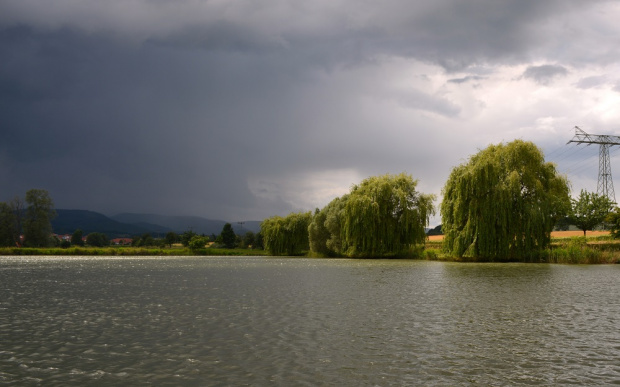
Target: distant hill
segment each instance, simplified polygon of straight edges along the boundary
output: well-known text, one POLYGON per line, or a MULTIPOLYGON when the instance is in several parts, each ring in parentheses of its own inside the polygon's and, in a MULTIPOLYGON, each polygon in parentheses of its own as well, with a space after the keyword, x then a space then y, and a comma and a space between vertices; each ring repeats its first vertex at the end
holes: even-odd
POLYGON ((84 210, 74 210, 56 209, 57 216, 52 221, 52 227, 55 233, 60 234, 71 234, 77 229, 81 229, 85 235, 94 232, 100 232, 105 234, 112 238, 119 237, 126 237, 148 233, 165 233, 171 230, 161 226, 147 223, 128 224, 114 220, 102 214, 96 212, 84 210))
MULTIPOLYGON (((71 234, 77 229, 81 229, 85 235, 94 232, 101 232, 111 238, 122 237, 129 237, 149 233, 155 236, 162 236, 166 233, 172 231, 180 234, 189 230, 199 234, 211 235, 212 234, 219 235, 226 222, 222 221, 190 216, 167 216, 152 214, 137 214, 125 213, 109 217, 100 213, 86 210, 76 210, 56 209, 57 215, 52 221, 52 226, 55 233, 60 234, 71 234)), ((242 224, 230 221, 236 234, 243 234, 248 231, 256 232, 260 231, 260 221, 247 221, 242 224)))
POLYGON ((219 235, 223 227, 226 223, 231 223, 236 234, 242 234, 248 231, 257 232, 260 230, 260 221, 247 221, 242 224, 234 222, 228 222, 220 220, 214 220, 193 216, 169 216, 153 214, 123 213, 110 217, 119 222, 136 225, 143 224, 152 224, 167 228, 175 232, 180 233, 190 230, 198 234, 212 235, 211 234, 219 235))

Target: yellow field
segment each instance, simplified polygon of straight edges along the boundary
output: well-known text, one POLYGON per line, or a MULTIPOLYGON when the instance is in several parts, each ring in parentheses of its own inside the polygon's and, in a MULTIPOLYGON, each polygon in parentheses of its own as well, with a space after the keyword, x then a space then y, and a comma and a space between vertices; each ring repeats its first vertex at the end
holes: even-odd
MULTIPOLYGON (((556 231, 551 233, 551 238, 567 238, 577 236, 582 236, 584 232, 580 231, 556 231)), ((604 236, 609 235, 609 231, 587 231, 587 237, 604 236)), ((434 236, 429 236, 430 241, 443 241, 443 235, 436 235, 434 236)))

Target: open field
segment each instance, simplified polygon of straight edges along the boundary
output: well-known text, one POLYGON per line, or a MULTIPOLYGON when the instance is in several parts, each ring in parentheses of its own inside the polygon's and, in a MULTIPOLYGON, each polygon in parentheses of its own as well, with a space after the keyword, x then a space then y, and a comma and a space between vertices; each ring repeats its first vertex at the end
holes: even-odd
MULTIPOLYGON (((568 238, 578 236, 583 236, 583 232, 579 230, 575 231, 555 231, 551 233, 551 238, 568 238)), ((587 231, 587 236, 588 238, 592 237, 605 236, 609 235, 609 231, 587 231)), ((443 235, 435 235, 433 236, 429 236, 430 241, 443 241, 443 235)))

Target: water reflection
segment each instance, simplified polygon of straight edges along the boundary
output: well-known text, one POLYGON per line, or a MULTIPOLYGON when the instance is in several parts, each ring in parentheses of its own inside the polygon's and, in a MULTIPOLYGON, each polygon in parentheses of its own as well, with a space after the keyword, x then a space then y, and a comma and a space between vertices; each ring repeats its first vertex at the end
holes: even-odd
POLYGON ((573 266, 522 264, 459 264, 439 262, 257 258, 0 258, 0 384, 81 385, 85 384, 276 385, 418 385, 611 384, 620 382, 620 369, 615 360, 620 353, 618 284, 619 266, 573 266))

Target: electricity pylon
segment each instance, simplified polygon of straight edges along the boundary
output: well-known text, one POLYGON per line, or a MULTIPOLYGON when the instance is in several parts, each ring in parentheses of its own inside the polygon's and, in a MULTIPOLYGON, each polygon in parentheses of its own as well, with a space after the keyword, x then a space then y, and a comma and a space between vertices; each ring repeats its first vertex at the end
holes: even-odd
POLYGON ((600 135, 596 135, 588 134, 575 125, 575 136, 566 144, 570 143, 587 144, 588 146, 592 144, 599 144, 599 166, 597 190, 597 194, 608 198, 614 203, 616 203, 612 177, 609 152, 609 148, 614 145, 620 145, 620 136, 600 135))

